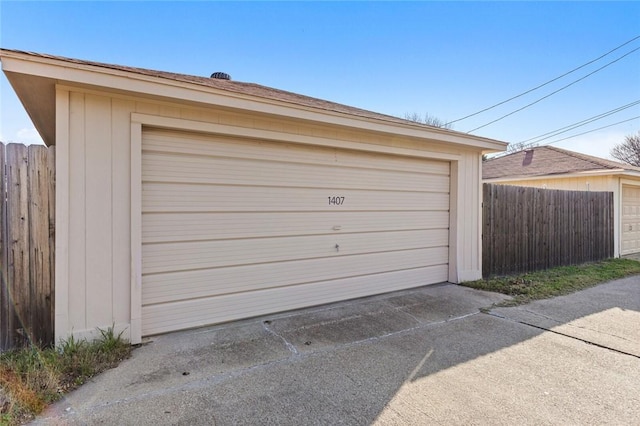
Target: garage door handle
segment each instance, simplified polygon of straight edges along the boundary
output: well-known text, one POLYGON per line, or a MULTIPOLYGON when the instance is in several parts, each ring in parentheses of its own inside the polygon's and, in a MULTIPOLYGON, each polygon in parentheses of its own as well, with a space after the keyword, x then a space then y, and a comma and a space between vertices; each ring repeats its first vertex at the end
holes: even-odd
POLYGON ((337 243, 335 246, 337 252, 339 252, 339 246, 337 243))

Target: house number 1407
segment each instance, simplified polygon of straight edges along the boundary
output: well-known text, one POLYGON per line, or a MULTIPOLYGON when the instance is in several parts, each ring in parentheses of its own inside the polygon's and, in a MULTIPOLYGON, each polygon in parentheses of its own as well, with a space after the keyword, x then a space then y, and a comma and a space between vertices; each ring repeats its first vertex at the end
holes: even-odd
POLYGON ((345 197, 343 196, 335 196, 331 197, 332 196, 328 197, 329 205, 342 205, 344 202, 345 197))

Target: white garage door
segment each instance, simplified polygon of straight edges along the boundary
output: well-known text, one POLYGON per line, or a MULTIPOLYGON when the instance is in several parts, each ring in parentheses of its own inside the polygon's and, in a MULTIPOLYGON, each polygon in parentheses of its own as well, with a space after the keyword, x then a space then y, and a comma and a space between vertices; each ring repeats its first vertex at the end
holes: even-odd
POLYGON ((445 281, 448 277, 449 163, 412 158, 288 144, 201 136, 186 133, 148 130, 143 133, 142 183, 142 334, 148 335, 445 281))
POLYGON ((622 225, 622 247, 621 254, 623 255, 640 252, 640 187, 628 186, 622 186, 622 202, 623 206, 622 225))

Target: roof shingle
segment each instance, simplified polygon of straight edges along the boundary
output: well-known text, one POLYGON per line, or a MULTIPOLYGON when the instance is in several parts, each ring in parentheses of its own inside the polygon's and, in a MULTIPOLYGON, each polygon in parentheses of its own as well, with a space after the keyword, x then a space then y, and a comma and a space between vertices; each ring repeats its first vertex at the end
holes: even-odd
POLYGON ((511 178, 565 174, 580 172, 604 170, 619 170, 640 172, 640 168, 626 164, 550 146, 541 146, 490 159, 483 163, 483 179, 511 178))
MULTIPOLYGON (((309 107, 367 118, 401 124, 406 124, 434 129, 435 127, 389 115, 383 114, 324 100, 252 83, 198 76, 133 67, 76 59, 53 55, 9 49, 0 49, 7 52, 13 52, 42 58, 62 61, 79 65, 83 65, 127 72, 148 76, 196 84, 235 93, 259 97, 267 99, 285 102, 305 107, 309 107)), ((441 129, 454 133, 458 132, 446 129, 441 129)))

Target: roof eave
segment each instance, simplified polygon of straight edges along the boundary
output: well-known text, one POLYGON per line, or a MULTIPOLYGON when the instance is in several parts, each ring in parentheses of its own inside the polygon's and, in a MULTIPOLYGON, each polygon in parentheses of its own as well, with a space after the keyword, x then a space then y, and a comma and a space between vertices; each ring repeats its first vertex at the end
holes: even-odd
POLYGON ((83 85, 128 93, 217 106, 233 109, 287 117, 334 125, 455 144, 479 149, 485 152, 497 152, 506 150, 507 143, 487 138, 464 134, 450 130, 407 124, 393 123, 382 120, 304 106, 266 98, 232 92, 193 83, 140 74, 133 72, 70 62, 59 59, 46 58, 13 51, 0 50, 2 68, 24 106, 47 145, 55 144, 55 84, 74 85, 83 85), (37 92, 30 89, 34 87, 38 87, 37 92), (37 93, 39 98, 35 99, 37 93))
POLYGON ((505 176, 493 178, 483 178, 483 182, 488 183, 495 183, 511 181, 524 181, 533 180, 556 179, 560 179, 581 177, 602 176, 617 176, 640 177, 640 172, 623 169, 597 169, 599 170, 594 170, 579 172, 559 173, 536 175, 523 175, 505 176))

